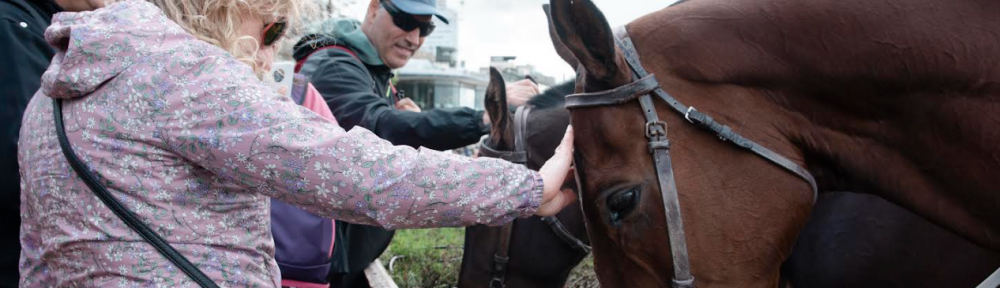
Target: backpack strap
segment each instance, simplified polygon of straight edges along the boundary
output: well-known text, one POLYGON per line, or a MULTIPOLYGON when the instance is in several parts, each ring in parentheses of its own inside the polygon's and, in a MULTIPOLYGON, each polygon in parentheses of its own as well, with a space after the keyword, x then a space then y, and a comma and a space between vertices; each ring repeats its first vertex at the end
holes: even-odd
MULTIPOLYGON (((349 54, 357 60, 361 61, 360 57, 356 53, 350 49, 344 46, 338 45, 328 45, 317 49, 311 52, 305 57, 297 61, 294 69, 295 73, 299 73, 302 68, 308 59, 314 54, 318 52, 331 49, 335 49, 343 51, 349 54)), ((398 91, 396 87, 389 81, 388 85, 389 87, 386 92, 386 98, 390 99, 393 103, 400 100, 392 97, 392 95, 398 95, 398 91)))
POLYGON ((331 49, 336 49, 341 50, 349 54, 360 61, 359 56, 355 52, 344 46, 336 45, 328 45, 315 50, 310 53, 305 57, 297 61, 294 71, 298 73, 309 57, 318 52, 331 49))

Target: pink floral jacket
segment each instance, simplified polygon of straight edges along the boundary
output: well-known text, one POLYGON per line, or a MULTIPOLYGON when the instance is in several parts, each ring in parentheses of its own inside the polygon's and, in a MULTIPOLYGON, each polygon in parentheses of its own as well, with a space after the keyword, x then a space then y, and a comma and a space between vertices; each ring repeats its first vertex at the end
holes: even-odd
POLYGON ((132 0, 90 12, 57 14, 45 36, 58 52, 43 79, 42 87, 29 104, 20 134, 19 157, 21 176, 21 287, 189 287, 195 284, 114 215, 81 181, 62 156, 53 121, 53 98, 64 99, 65 128, 74 151, 97 175, 114 196, 223 287, 267 287, 279 285, 280 274, 273 258, 274 246, 269 227, 269 197, 299 206, 317 215, 394 229, 482 224, 499 225, 534 213, 541 201, 541 177, 524 167, 485 157, 475 160, 437 151, 394 146, 361 127, 347 131, 273 91, 256 78, 250 68, 221 49, 192 37, 149 2, 132 0))

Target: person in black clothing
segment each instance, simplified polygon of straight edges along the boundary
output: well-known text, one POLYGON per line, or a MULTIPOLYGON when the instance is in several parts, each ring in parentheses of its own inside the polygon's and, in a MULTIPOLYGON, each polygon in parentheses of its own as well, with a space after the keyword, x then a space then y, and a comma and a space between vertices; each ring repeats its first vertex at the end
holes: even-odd
POLYGON ((90 10, 101 6, 102 0, 0 0, 0 63, 4 63, 0 70, 0 91, 3 98, 0 102, 0 211, 2 219, 0 226, 0 287, 17 287, 19 281, 18 266, 20 251, 19 235, 20 219, 20 179, 17 160, 17 145, 22 116, 28 102, 39 88, 42 74, 48 67, 54 51, 44 38, 44 31, 50 25, 52 17, 56 12, 90 10))
MULTIPOLYGON (((309 77, 312 83, 322 95, 343 129, 360 126, 397 145, 420 146, 438 150, 450 150, 473 144, 489 131, 489 119, 484 112, 466 108, 439 109, 423 112, 409 99, 400 99, 391 84, 392 70, 404 66, 433 30, 433 15, 446 24, 448 20, 437 12, 436 0, 371 0, 364 22, 348 19, 335 19, 324 22, 319 33, 306 36, 296 44, 293 56, 299 64, 299 72, 309 77)), ((386 249, 394 232, 374 227, 350 224, 337 221, 336 241, 331 271, 331 287, 368 287, 362 271, 386 249)), ((517 107, 539 92, 538 87, 528 79, 507 85, 508 103, 517 107)))

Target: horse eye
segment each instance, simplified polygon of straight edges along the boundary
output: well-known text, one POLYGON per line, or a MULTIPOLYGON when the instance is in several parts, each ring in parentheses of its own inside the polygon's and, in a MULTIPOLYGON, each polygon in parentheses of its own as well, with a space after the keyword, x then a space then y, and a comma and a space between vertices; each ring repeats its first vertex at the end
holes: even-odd
POLYGON ((635 208, 638 192, 636 189, 629 189, 612 194, 607 200, 606 203, 612 222, 616 224, 631 212, 635 208))

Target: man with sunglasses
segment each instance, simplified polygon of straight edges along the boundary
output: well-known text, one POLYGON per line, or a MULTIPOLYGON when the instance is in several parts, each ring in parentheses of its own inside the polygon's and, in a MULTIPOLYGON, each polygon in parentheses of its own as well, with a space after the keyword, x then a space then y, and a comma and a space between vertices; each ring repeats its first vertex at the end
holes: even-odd
MULTIPOLYGON (((390 82, 393 70, 404 66, 434 30, 433 16, 442 22, 449 23, 437 10, 437 0, 371 0, 364 22, 347 19, 331 19, 319 25, 318 32, 303 38, 296 46, 294 56, 298 62, 297 71, 306 75, 323 96, 342 127, 346 130, 358 125, 397 145, 421 146, 437 150, 450 150, 473 144, 489 131, 488 118, 484 112, 466 108, 437 109, 420 113, 409 99, 400 99, 390 82)), ((368 287, 362 271, 386 249, 394 232, 374 227, 349 224, 338 221, 331 274, 331 287, 368 287)), ((527 80, 507 85, 508 102, 513 105, 521 105, 539 92, 535 84, 527 80)))

